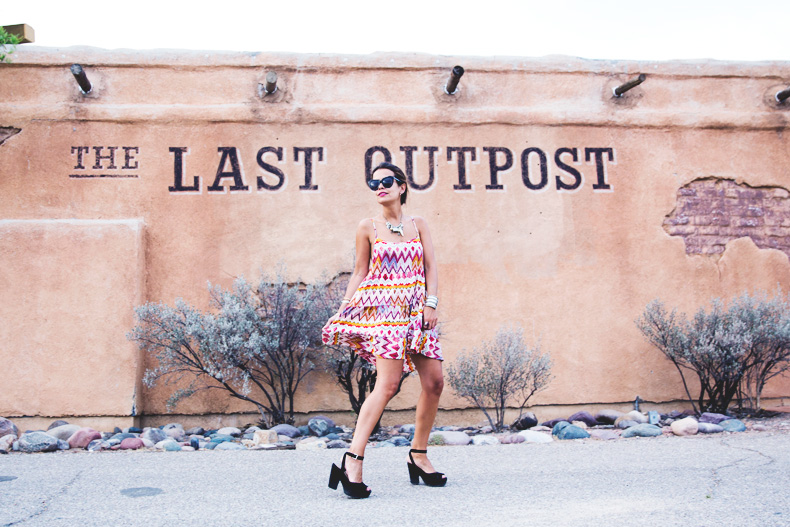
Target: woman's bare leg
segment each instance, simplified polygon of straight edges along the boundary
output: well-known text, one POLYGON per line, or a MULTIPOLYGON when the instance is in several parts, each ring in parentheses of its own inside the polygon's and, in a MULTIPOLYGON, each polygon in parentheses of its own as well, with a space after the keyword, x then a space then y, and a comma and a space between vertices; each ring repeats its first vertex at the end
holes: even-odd
MULTIPOLYGON (((374 389, 367 397, 360 410, 352 442, 349 451, 358 455, 363 456, 370 436, 382 413, 387 404, 397 392, 403 368, 403 359, 390 359, 376 358, 377 377, 374 389)), ((356 460, 350 457, 346 457, 346 469, 351 482, 362 482, 362 461, 356 460)))
MULTIPOLYGON (((444 385, 442 365, 442 361, 418 355, 410 355, 412 360, 419 375, 421 386, 421 393, 417 405, 414 437, 412 443, 412 448, 426 450, 431 430, 433 426, 437 412, 440 398, 444 385)), ((426 454, 412 454, 415 464, 426 472, 430 473, 435 471, 426 454)))

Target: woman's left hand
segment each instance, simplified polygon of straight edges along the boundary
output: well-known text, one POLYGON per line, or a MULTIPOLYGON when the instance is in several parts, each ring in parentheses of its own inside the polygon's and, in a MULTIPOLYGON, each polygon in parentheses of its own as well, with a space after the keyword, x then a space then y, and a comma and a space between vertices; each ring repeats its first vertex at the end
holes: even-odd
POLYGON ((423 321, 422 330, 431 330, 435 328, 437 324, 438 320, 438 316, 435 309, 430 307, 425 307, 423 314, 423 321))

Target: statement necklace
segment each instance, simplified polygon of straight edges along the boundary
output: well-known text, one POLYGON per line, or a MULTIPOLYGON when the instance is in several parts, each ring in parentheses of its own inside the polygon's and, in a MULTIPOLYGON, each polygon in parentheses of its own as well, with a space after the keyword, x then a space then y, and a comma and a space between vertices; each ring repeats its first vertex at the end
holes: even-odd
POLYGON ((401 218, 400 222, 397 226, 393 226, 390 222, 385 219, 386 223, 386 227, 392 232, 397 234, 401 236, 404 236, 403 228, 402 215, 401 218))

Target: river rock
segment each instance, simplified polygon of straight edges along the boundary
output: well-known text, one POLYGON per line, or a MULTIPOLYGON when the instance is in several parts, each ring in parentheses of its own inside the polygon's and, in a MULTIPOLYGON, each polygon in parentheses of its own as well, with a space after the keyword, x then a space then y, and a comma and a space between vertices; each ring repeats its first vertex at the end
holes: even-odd
POLYGON ((345 449, 349 447, 350 443, 339 439, 337 440, 332 440, 327 442, 326 444, 326 448, 329 449, 345 449))
POLYGON ((81 428, 77 425, 65 424, 60 426, 53 428, 48 429, 47 433, 52 436, 66 441, 75 433, 81 428))
POLYGON ((497 438, 491 435, 477 435, 472 438, 472 444, 477 446, 494 445, 501 443, 497 438))
POLYGON ((14 435, 19 437, 19 431, 15 424, 4 417, 0 417, 0 437, 7 435, 14 435))
POLYGON ((57 444, 57 450, 69 450, 70 446, 68 442, 64 440, 60 439, 58 439, 57 444))
POLYGON ((541 426, 547 427, 552 429, 559 423, 563 422, 567 422, 567 420, 565 419, 559 418, 561 419, 554 419, 541 423, 541 426))
POLYGON ((413 424, 403 424, 405 425, 401 425, 398 429, 399 433, 411 434, 414 433, 415 429, 415 425, 413 424))
POLYGON ((177 442, 183 441, 186 439, 186 435, 182 425, 178 423, 169 423, 162 428, 162 431, 169 437, 173 439, 177 442))
POLYGON ((548 443, 553 442, 553 437, 550 435, 545 433, 532 430, 523 430, 517 434, 524 438, 525 442, 532 443, 548 443))
POLYGON ((621 435, 622 438, 639 437, 653 437, 662 435, 662 429, 658 426, 647 423, 643 423, 627 428, 621 435))
POLYGON ((552 435, 554 436, 558 435, 560 431, 569 426, 573 426, 568 422, 563 420, 556 422, 552 429, 552 435))
POLYGON ((78 429, 68 440, 69 444, 73 448, 86 448, 90 442, 96 439, 102 439, 102 434, 94 429, 86 427, 78 429))
POLYGON ((673 433, 678 436, 688 436, 697 434, 699 429, 697 420, 692 417, 686 417, 686 418, 675 420, 670 426, 673 433))
POLYGON ((599 423, 606 424, 614 424, 616 420, 620 417, 624 415, 624 413, 617 410, 609 409, 605 409, 600 411, 596 414, 595 418, 599 423))
POLYGON ((526 430, 536 426, 538 422, 537 418, 534 413, 530 412, 525 412, 520 415, 513 423, 510 427, 516 430, 526 430))
POLYGON ((291 438, 297 437, 301 435, 300 429, 293 426, 289 424, 280 424, 270 428, 274 431, 279 435, 284 436, 291 438))
POLYGON ((198 426, 197 427, 193 427, 185 431, 186 436, 196 435, 200 436, 204 436, 206 430, 202 427, 198 426))
POLYGON ((182 450, 181 446, 178 442, 171 438, 169 438, 157 444, 156 447, 165 451, 180 451, 182 450))
POLYGON ((217 430, 217 434, 227 435, 231 436, 235 438, 241 436, 242 434, 241 430, 236 427, 224 427, 217 430))
POLYGON ((38 431, 23 434, 18 440, 20 451, 31 453, 34 452, 47 452, 57 450, 58 446, 58 439, 44 432, 38 431))
POLYGON ((259 430, 253 433, 253 443, 255 446, 263 444, 273 444, 279 442, 279 437, 278 433, 274 430, 259 430))
POLYGON ((168 437, 166 433, 162 430, 158 428, 147 428, 142 432, 141 438, 146 439, 150 441, 154 444, 157 444, 164 440, 168 437))
POLYGON ((615 426, 617 426, 618 422, 626 420, 635 421, 637 424, 648 423, 648 419, 645 415, 638 411, 634 410, 619 417, 615 422, 615 426))
POLYGON ((139 437, 135 434, 131 433, 127 433, 121 432, 122 433, 117 433, 111 437, 110 437, 108 441, 114 440, 115 441, 121 442, 125 439, 139 437))
POLYGON ((4 436, 0 437, 0 452, 7 453, 11 450, 14 442, 18 439, 16 435, 12 434, 9 434, 4 436))
POLYGON ((735 419, 729 419, 719 423, 723 430, 727 432, 742 432, 746 430, 746 426, 742 421, 735 419))
POLYGON ((405 437, 401 436, 394 436, 389 439, 385 441, 399 447, 410 446, 411 442, 405 437))
POLYGON ((312 436, 311 437, 307 437, 296 443, 295 448, 297 450, 322 450, 327 448, 327 441, 323 438, 312 436))
POLYGON ((708 412, 705 412, 700 415, 698 422, 703 423, 719 424, 723 421, 730 420, 733 418, 724 414, 708 412))
POLYGON ((144 447, 143 440, 137 437, 127 437, 122 440, 119 445, 120 449, 125 450, 135 450, 144 447))
POLYGON ((219 444, 225 442, 232 442, 234 439, 234 437, 229 435, 221 434, 217 433, 211 434, 210 438, 211 442, 219 444))
POLYGON ((90 452, 95 452, 110 449, 110 445, 106 441, 99 439, 95 439, 89 443, 85 449, 90 452))
POLYGON ((582 429, 586 429, 589 427, 588 426, 585 422, 581 421, 571 421, 571 424, 575 426, 577 426, 582 429))
POLYGON ((311 433, 316 436, 321 437, 326 435, 330 432, 330 428, 334 428, 335 424, 330 418, 323 416, 317 416, 312 418, 308 422, 308 427, 311 433))
POLYGON ((724 431, 724 428, 718 424, 715 424, 707 422, 698 422, 698 432, 702 434, 720 433, 724 431))
POLYGON ((501 444, 516 444, 525 442, 525 438, 517 433, 507 434, 499 438, 501 444))
POLYGON ((51 423, 47 429, 47 433, 50 433, 51 430, 60 426, 66 425, 70 424, 67 421, 63 420, 56 420, 51 423))
POLYGON ((468 445, 471 441, 471 437, 465 433, 460 431, 437 431, 431 433, 429 437, 429 441, 436 437, 440 437, 444 445, 457 445, 461 446, 468 445))
POLYGON ((558 439, 562 440, 581 439, 589 438, 590 434, 585 430, 577 426, 573 425, 569 425, 564 427, 556 434, 558 439))
POLYGON ((575 413, 568 418, 567 421, 572 423, 575 421, 579 421, 584 423, 587 427, 591 427, 600 425, 601 423, 594 417, 588 412, 584 411, 579 412, 575 413))
POLYGON ((642 423, 640 423, 636 421, 626 419, 622 420, 618 419, 617 423, 615 426, 616 428, 624 430, 637 425, 642 423))

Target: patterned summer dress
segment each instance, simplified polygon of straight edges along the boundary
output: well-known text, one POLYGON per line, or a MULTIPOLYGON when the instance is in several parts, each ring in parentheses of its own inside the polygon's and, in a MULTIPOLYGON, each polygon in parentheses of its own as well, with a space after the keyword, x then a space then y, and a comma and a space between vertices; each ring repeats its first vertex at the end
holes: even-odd
POLYGON ((422 330, 422 317, 426 292, 422 244, 418 233, 415 238, 406 242, 389 242, 378 238, 374 221, 375 240, 372 246, 369 271, 346 307, 336 316, 330 319, 322 329, 322 339, 325 344, 351 347, 364 359, 374 364, 377 357, 392 359, 405 359, 403 371, 413 371, 414 367, 409 355, 418 354, 443 361, 438 335, 435 329, 426 331, 422 330))

